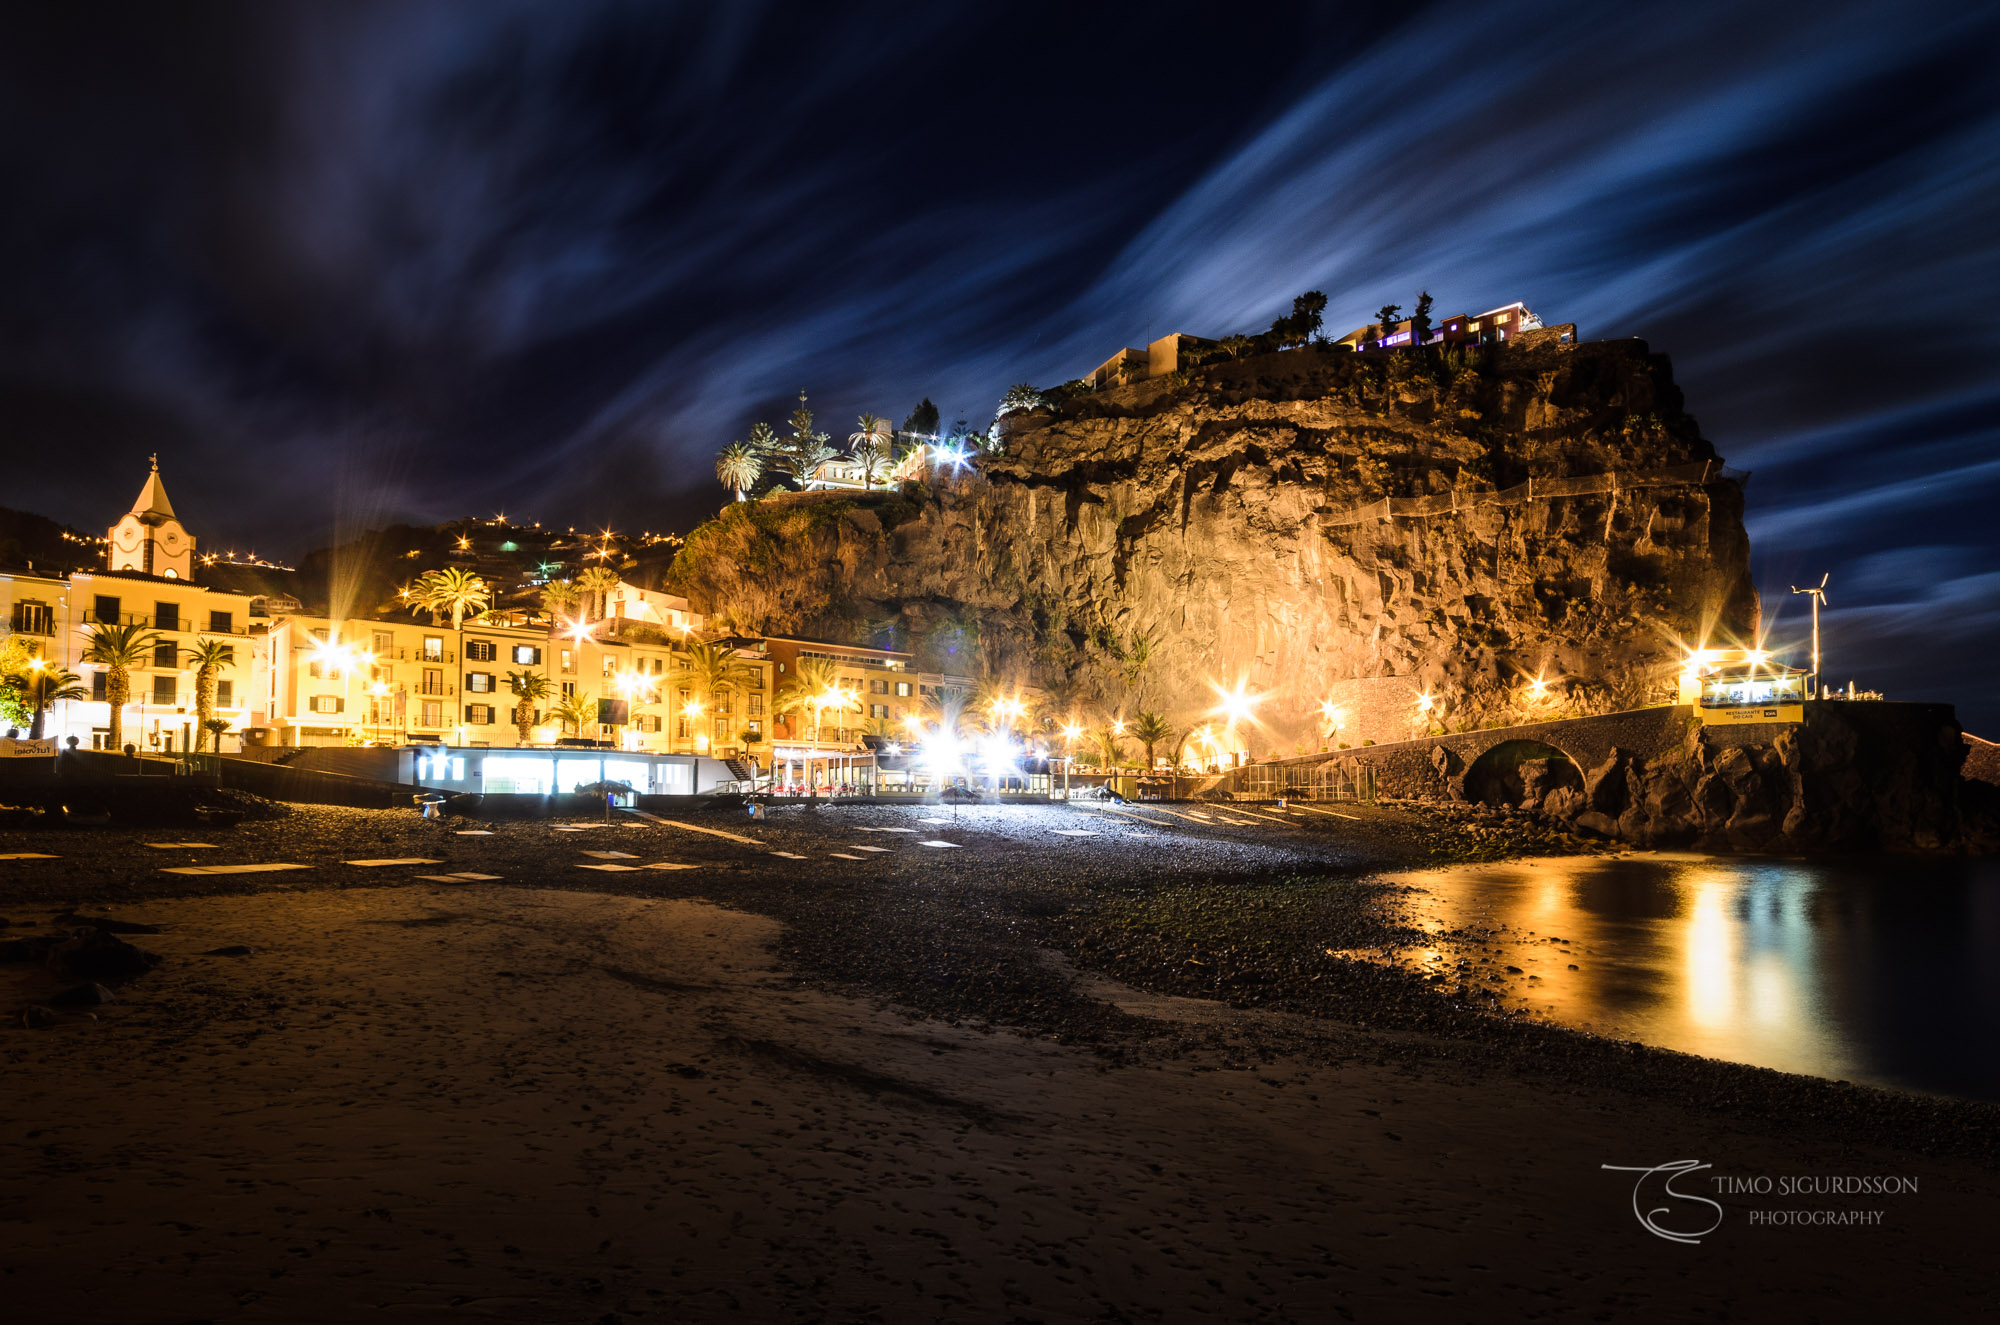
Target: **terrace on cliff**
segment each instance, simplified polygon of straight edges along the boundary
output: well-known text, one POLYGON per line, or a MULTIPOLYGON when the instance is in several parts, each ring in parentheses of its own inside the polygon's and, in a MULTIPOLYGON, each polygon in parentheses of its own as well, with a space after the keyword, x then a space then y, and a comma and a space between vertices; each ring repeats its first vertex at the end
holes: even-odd
MULTIPOLYGON (((1752 637, 1757 621, 1739 484, 1685 410, 1668 361, 1637 340, 1562 345, 1549 338, 1482 350, 1370 354, 1301 349, 1225 363, 1003 417, 1001 448, 967 472, 881 494, 791 494, 733 506, 693 533, 669 574, 669 587, 743 628, 858 641, 894 624, 919 646, 942 634, 973 637, 980 669, 999 679, 1060 690, 1110 709, 1154 709, 1184 727, 1215 707, 1214 683, 1262 693, 1258 734, 1271 754, 1316 741, 1319 709, 1329 694, 1355 693, 1357 706, 1407 714, 1407 695, 1430 695, 1432 720, 1458 728, 1670 702, 1683 642, 1752 637)), ((1350 729, 1349 740, 1409 736, 1402 730, 1350 729)))

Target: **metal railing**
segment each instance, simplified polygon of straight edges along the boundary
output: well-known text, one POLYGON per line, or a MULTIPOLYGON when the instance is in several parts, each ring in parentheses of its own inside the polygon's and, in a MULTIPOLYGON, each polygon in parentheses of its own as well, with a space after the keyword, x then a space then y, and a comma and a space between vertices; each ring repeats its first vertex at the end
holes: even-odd
POLYGON ((120 612, 115 615, 100 614, 92 607, 80 613, 83 624, 127 625, 172 632, 247 637, 250 633, 249 627, 232 624, 226 628, 216 628, 212 621, 206 626, 198 625, 193 619, 177 614, 169 620, 161 621, 152 614, 120 612))
POLYGON ((1373 802, 1376 798, 1376 771, 1371 765, 1330 760, 1318 763, 1249 765, 1234 771, 1228 788, 1235 796, 1254 799, 1296 799, 1317 802, 1373 802))

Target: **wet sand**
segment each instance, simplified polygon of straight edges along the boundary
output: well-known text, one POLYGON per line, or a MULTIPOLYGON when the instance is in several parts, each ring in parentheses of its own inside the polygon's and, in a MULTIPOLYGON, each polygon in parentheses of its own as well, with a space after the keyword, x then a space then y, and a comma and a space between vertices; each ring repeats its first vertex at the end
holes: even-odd
MULTIPOLYGON (((164 896, 150 883, 112 911, 165 930, 133 939, 167 959, 102 1009, 3 1037, 8 1083, 0 1115, 0 1291, 24 1319, 60 1321, 643 1320, 1599 1320, 1667 1310, 1717 1319, 1965 1317, 1990 1300, 1990 1218, 2000 1181, 1986 1163, 1883 1146, 1837 1127, 1776 1127, 1708 1091, 1649 1096, 1560 1073, 1499 1070, 1475 1045, 1341 1019, 1142 992, 1039 948, 1039 966, 1073 1001, 1103 1013, 1088 1042, 908 1011, 908 1004, 799 973, 797 925, 699 897, 701 869, 578 885, 573 859, 562 883, 430 884, 403 866, 303 887, 296 876, 233 876, 228 895, 164 896), (1633 1218, 1629 1179, 1598 1167, 1690 1157, 1731 1173, 1893 1173, 1919 1176, 1920 1195, 1791 1202, 1884 1210, 1879 1228, 1750 1228, 1747 1211, 1782 1203, 1724 1198, 1727 1222, 1697 1247, 1653 1238, 1633 1218), (246 958, 199 955, 235 943, 259 949, 246 958)), ((749 886, 719 867, 740 844, 675 850, 715 853, 709 885, 749 886)), ((16 1001, 43 973, 0 968, 16 1001)))

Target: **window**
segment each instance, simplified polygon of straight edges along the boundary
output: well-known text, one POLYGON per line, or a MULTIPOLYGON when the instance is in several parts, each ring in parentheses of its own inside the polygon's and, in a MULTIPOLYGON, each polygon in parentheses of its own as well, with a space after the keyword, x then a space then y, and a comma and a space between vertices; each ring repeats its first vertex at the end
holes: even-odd
POLYGON ((441 670, 433 668, 427 668, 423 670, 419 694, 440 696, 445 693, 441 670))
POLYGON ((561 694, 566 697, 573 696, 576 692, 576 683, 572 681, 565 681, 561 683, 561 694))
POLYGON ((156 602, 154 626, 159 630, 179 630, 178 604, 170 602, 156 602))
POLYGON ((491 673, 471 672, 466 675, 466 688, 469 693, 491 693, 494 689, 494 678, 491 673))
POLYGON ((103 670, 96 670, 91 673, 91 699, 96 702, 107 702, 107 682, 108 672, 103 670))
POLYGON ((91 619, 94 623, 117 624, 121 621, 121 600, 115 596, 95 595, 91 619))
POLYGON ((11 628, 16 633, 53 636, 53 611, 51 606, 38 603, 22 602, 15 605, 11 620, 11 628))
POLYGON ((869 714, 871 718, 887 719, 890 715, 888 706, 880 704, 869 704, 869 714))
POLYGON ((441 701, 433 700, 421 701, 420 712, 420 727, 427 729, 440 729, 443 725, 442 716, 443 708, 441 701))
POLYGON ((783 661, 776 664, 775 670, 779 674, 785 674, 787 670, 787 666, 783 661))
POLYGON ((612 656, 606 654, 602 660, 603 677, 610 678, 615 675, 615 662, 612 656))
POLYGON ((394 645, 392 633, 384 631, 373 631, 371 637, 371 650, 377 658, 386 659, 392 657, 394 645))
POLYGON ((439 636, 428 636, 423 638, 423 658, 427 661, 439 662, 444 661, 443 638, 439 636))
POLYGON ((216 683, 215 700, 216 707, 233 707, 233 681, 229 679, 218 679, 216 683))
POLYGON ((539 665, 542 660, 542 651, 539 647, 528 645, 515 645, 512 651, 513 660, 516 664, 525 665, 539 665))
POLYGON ((465 707, 467 725, 488 726, 493 725, 495 709, 492 705, 472 704, 465 707))
POLYGON ((560 653, 560 671, 567 673, 574 672, 575 668, 572 653, 569 649, 562 649, 560 653))
POLYGON ((224 646, 222 653, 222 663, 226 665, 234 665, 235 661, 234 645, 224 646))
POLYGON ((314 695, 309 702, 309 707, 311 712, 323 714, 332 714, 344 711, 344 698, 340 696, 328 695, 314 695))
POLYGON ((221 634, 233 633, 233 613, 229 611, 217 610, 211 610, 209 614, 209 624, 208 629, 210 633, 221 634))
POLYGON ((753 692, 748 697, 746 712, 753 717, 761 716, 763 712, 764 696, 753 692))
POLYGON ((466 657, 468 661, 490 662, 494 660, 496 655, 494 642, 487 640, 475 639, 467 642, 466 647, 466 657))
POLYGON ((912 686, 910 682, 904 681, 899 681, 894 684, 894 694, 899 697, 910 697, 912 693, 912 686))
POLYGON ((172 670, 177 667, 178 647, 171 643, 164 643, 154 647, 152 667, 172 670))
POLYGON ((747 723, 747 729, 752 733, 761 734, 762 728, 760 721, 753 719, 747 723))

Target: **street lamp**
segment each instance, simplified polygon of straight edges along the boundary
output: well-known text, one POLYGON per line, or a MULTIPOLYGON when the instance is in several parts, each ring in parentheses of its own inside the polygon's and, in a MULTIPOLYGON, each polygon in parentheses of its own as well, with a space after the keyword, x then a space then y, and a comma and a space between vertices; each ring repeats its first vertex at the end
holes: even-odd
POLYGON ((1320 704, 1322 723, 1330 729, 1328 741, 1332 746, 1338 747, 1338 731, 1345 712, 1329 699, 1320 704))

